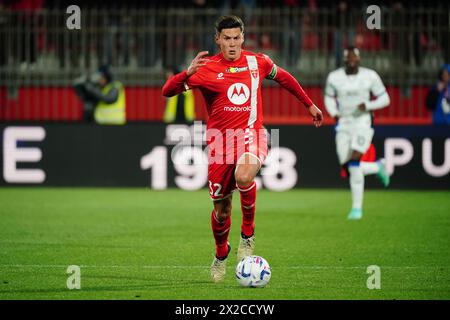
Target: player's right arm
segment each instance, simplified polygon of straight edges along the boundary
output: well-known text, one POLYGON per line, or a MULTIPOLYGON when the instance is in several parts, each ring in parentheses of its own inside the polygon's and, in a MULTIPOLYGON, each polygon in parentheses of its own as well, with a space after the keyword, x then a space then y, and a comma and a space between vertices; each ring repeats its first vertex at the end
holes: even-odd
POLYGON ((193 84, 186 88, 186 83, 188 79, 196 73, 200 67, 204 66, 209 60, 205 57, 208 53, 208 51, 203 51, 198 53, 191 63, 188 69, 178 74, 172 76, 167 80, 162 89, 163 96, 167 97, 171 97, 177 95, 186 90, 193 87, 193 84))
POLYGON ((338 108, 336 96, 336 91, 332 83, 331 78, 331 74, 329 74, 326 81, 326 84, 324 92, 324 101, 326 109, 330 116, 334 118, 337 121, 339 118, 340 114, 338 108))
POLYGON ((370 89, 372 94, 376 97, 374 98, 376 99, 361 103, 357 108, 361 111, 373 111, 381 109, 387 107, 390 103, 390 99, 386 89, 380 77, 376 72, 372 70, 371 73, 371 78, 372 84, 370 89))

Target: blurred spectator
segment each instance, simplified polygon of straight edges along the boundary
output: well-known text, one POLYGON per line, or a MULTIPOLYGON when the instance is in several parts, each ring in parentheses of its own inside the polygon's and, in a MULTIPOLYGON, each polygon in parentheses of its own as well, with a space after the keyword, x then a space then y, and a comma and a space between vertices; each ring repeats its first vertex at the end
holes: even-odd
MULTIPOLYGON (((315 51, 320 49, 320 40, 319 33, 317 29, 317 21, 315 13, 311 13, 303 16, 302 27, 301 39, 302 43, 301 48, 304 51, 315 51)), ((299 55, 301 54, 299 51, 299 55)))
MULTIPOLYGON (((166 107, 163 119, 165 123, 192 123, 195 119, 195 105, 194 96, 192 90, 186 90, 178 95, 168 98, 166 103, 166 107)), ((171 71, 167 73, 166 78, 167 79, 181 71, 178 67, 174 67, 171 71)))
POLYGON ((240 0, 217 0, 217 6, 219 10, 219 16, 227 15, 231 15, 233 13, 232 11, 236 8, 237 2, 240 0))
POLYGON ((418 11, 416 16, 409 19, 409 23, 413 22, 411 26, 409 38, 408 40, 411 41, 412 49, 412 57, 414 58, 414 62, 416 66, 421 66, 422 64, 424 53, 424 48, 422 44, 422 36, 424 33, 422 25, 425 25, 424 16, 427 16, 422 11, 418 11))
POLYGON ((163 59, 167 54, 163 51, 166 44, 166 39, 167 35, 165 31, 162 31, 165 23, 164 15, 158 14, 158 10, 164 5, 163 1, 159 0, 157 1, 152 1, 149 5, 148 3, 142 4, 142 9, 151 10, 148 15, 138 15, 136 21, 133 21, 134 25, 137 29, 137 41, 138 55, 137 55, 139 67, 153 67, 157 69, 162 68, 163 63, 163 59))
POLYGON ((371 30, 367 29, 367 28, 363 22, 357 22, 357 32, 354 41, 356 46, 362 50, 367 52, 370 51, 379 51, 382 47, 381 39, 379 31, 375 30, 371 30))
POLYGON ((342 53, 344 48, 350 46, 354 46, 355 30, 355 24, 347 1, 339 1, 338 3, 336 12, 334 18, 334 47, 336 66, 337 68, 341 66, 343 60, 342 53))
POLYGON ((0 50, 0 66, 2 66, 7 65, 8 59, 8 38, 7 33, 6 31, 9 24, 8 22, 9 18, 7 14, 5 13, 4 9, 6 9, 6 0, 0 0, 0 42, 3 46, 2 50, 0 50))
POLYGON ((106 31, 104 42, 105 54, 102 61, 109 65, 113 65, 128 66, 130 62, 130 55, 131 43, 130 28, 131 20, 127 8, 125 8, 113 3, 110 8, 113 10, 107 10, 107 14, 104 27, 106 31))
POLYGON ((91 123, 93 119, 97 124, 111 125, 122 125, 126 123, 125 93, 123 85, 120 81, 115 81, 107 65, 103 65, 93 74, 89 76, 82 76, 74 81, 74 87, 76 94, 84 101, 84 120, 91 123))
MULTIPOLYGON (((209 31, 212 25, 214 24, 216 17, 215 15, 206 13, 207 14, 195 16, 194 22, 194 27, 196 31, 195 34, 194 46, 199 50, 205 50, 209 51, 212 56, 216 50, 216 45, 214 39, 214 33, 209 31)), ((204 11, 208 9, 214 8, 214 3, 210 0, 192 0, 191 4, 191 8, 195 10, 194 12, 204 11)), ((184 55, 183 58, 187 58, 184 55)))
POLYGON ((281 23, 284 31, 281 36, 282 36, 282 52, 284 55, 284 61, 287 67, 291 68, 295 68, 300 57, 302 38, 301 25, 301 21, 300 0, 283 0, 284 7, 290 9, 285 11, 284 10, 285 15, 281 23))
MULTIPOLYGON (((4 7, 14 10, 17 14, 13 15, 13 19, 10 23, 16 27, 18 31, 18 43, 13 44, 13 57, 17 57, 18 61, 20 64, 21 69, 28 69, 28 67, 32 66, 36 63, 38 51, 37 43, 39 22, 38 15, 44 4, 44 0, 23 0, 9 1, 2 1, 4 7)), ((3 47, 2 50, 6 50, 3 47)))
POLYGON ((256 0, 240 0, 240 2, 239 6, 242 7, 244 13, 243 16, 244 21, 247 26, 253 26, 254 24, 253 18, 254 14, 253 14, 255 10, 256 6, 256 0))
MULTIPOLYGON (((91 59, 91 55, 88 49, 85 49, 82 53, 81 46, 81 39, 82 35, 81 32, 77 32, 66 28, 66 24, 67 14, 61 14, 61 12, 65 13, 67 7, 63 7, 60 9, 53 8, 50 14, 51 19, 49 19, 50 29, 59 26, 63 26, 59 32, 50 31, 48 37, 51 44, 56 50, 60 68, 80 68, 80 58, 85 58, 88 64, 91 59)), ((82 16, 82 22, 84 25, 83 16, 82 16)), ((88 40, 91 35, 88 34, 88 40)))
POLYGON ((450 125, 450 64, 446 64, 440 69, 438 76, 438 82, 432 86, 426 98, 426 103, 427 109, 433 112, 433 124, 445 124, 450 125))
POLYGON ((440 8, 441 12, 439 14, 439 20, 437 24, 438 28, 438 36, 441 48, 444 61, 450 61, 450 15, 449 13, 450 9, 450 5, 447 1, 447 8, 440 8))
POLYGON ((424 16, 422 12, 417 10, 409 11, 405 10, 409 3, 404 1, 397 0, 392 3, 393 16, 391 28, 390 40, 393 53, 396 58, 396 63, 402 66, 412 66, 414 65, 421 66, 423 58, 423 53, 424 49, 423 42, 423 34, 422 27, 424 24, 424 16))

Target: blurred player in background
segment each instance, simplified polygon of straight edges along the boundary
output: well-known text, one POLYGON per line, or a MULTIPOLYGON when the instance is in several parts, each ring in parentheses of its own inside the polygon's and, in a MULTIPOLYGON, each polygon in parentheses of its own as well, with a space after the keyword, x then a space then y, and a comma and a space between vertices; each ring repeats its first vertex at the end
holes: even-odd
POLYGON ((389 105, 390 99, 385 87, 379 75, 373 70, 359 66, 360 62, 360 51, 354 47, 348 47, 344 52, 345 67, 340 68, 330 73, 327 78, 326 83, 324 100, 327 111, 337 122, 335 139, 337 153, 340 165, 347 167, 350 176, 349 178, 352 197, 352 208, 347 219, 361 219, 363 212, 364 175, 376 174, 386 188, 389 184, 390 180, 386 172, 383 159, 373 162, 361 161, 362 157, 370 147, 374 133, 372 111, 380 109, 389 105), (372 95, 375 99, 371 100, 372 95))
POLYGON ((107 65, 101 65, 97 71, 90 75, 84 75, 74 80, 74 88, 75 92, 84 103, 84 120, 91 123, 94 119, 97 124, 106 125, 124 125, 126 122, 126 105, 125 90, 123 84, 119 81, 114 79, 113 75, 107 65))
POLYGON ((215 257, 211 266, 211 276, 214 282, 223 280, 225 276, 227 258, 231 248, 228 242, 231 220, 232 193, 237 187, 239 191, 243 216, 241 228, 241 236, 238 252, 238 260, 254 253, 254 222, 256 195, 256 184, 254 179, 267 155, 267 140, 263 126, 261 87, 263 78, 274 80, 294 95, 305 105, 316 127, 322 125, 322 113, 308 97, 298 82, 291 74, 274 64, 268 56, 260 53, 256 54, 242 49, 244 41, 244 25, 241 19, 235 16, 223 16, 217 20, 215 40, 220 49, 220 53, 207 58, 208 51, 200 52, 191 63, 188 69, 168 79, 162 90, 164 96, 170 97, 192 88, 199 88, 205 99, 209 116, 207 125, 207 138, 209 154, 208 176, 210 193, 214 208, 211 214, 211 223, 216 245, 215 257), (208 136, 212 132, 217 132, 212 138, 208 136), (237 140, 236 147, 233 139, 237 140))
POLYGON ((430 88, 425 101, 426 105, 429 110, 433 112, 433 124, 442 125, 450 125, 450 64, 445 64, 440 70, 438 76, 438 82, 430 88))

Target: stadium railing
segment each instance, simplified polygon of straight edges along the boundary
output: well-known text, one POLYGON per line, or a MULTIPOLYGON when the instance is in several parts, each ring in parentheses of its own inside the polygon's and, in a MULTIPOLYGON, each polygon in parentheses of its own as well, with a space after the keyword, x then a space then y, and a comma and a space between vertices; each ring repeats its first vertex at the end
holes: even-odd
MULTIPOLYGON (((181 9, 177 8, 149 9, 126 8, 120 9, 104 9, 88 8, 81 11, 81 30, 69 30, 65 24, 69 15, 59 10, 45 9, 35 12, 3 9, 0 15, 0 41, 2 48, 0 55, 0 121, 81 121, 82 105, 70 87, 74 78, 94 70, 102 63, 110 64, 116 77, 125 83, 127 98, 127 117, 129 121, 161 121, 165 102, 159 89, 165 80, 166 70, 175 66, 186 67, 198 50, 215 50, 213 24, 222 11, 216 9, 181 9)), ((266 53, 278 64, 293 73, 318 105, 323 107, 322 90, 328 73, 342 64, 342 49, 348 45, 358 46, 362 53, 362 65, 376 70, 382 77, 391 96, 391 106, 376 113, 376 122, 380 124, 431 124, 431 118, 423 103, 429 86, 436 82, 436 73, 448 55, 449 47, 448 8, 403 8, 381 7, 381 30, 369 30, 366 25, 367 15, 364 8, 340 12, 333 9, 281 8, 255 8, 250 15, 237 11, 246 23, 245 48, 266 53)), ((263 88, 265 118, 267 123, 310 123, 309 119, 296 100, 272 82, 266 81, 263 88)), ((203 99, 196 92, 198 119, 207 119, 203 99)), ((328 117, 326 123, 333 123, 328 117)))

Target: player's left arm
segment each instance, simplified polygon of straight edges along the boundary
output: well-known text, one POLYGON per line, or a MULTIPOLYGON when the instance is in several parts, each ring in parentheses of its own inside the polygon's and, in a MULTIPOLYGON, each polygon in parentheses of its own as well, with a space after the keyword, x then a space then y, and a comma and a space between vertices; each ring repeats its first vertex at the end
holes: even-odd
POLYGON ((316 127, 322 126, 323 116, 321 111, 312 101, 308 96, 299 83, 291 74, 282 68, 276 65, 266 56, 266 60, 268 63, 268 70, 270 70, 264 78, 274 80, 296 97, 300 101, 305 105, 313 119, 313 122, 316 127))
POLYGON ((376 98, 373 100, 362 103, 358 106, 359 110, 364 111, 372 111, 380 109, 387 107, 390 103, 390 98, 384 85, 379 75, 373 70, 372 79, 371 92, 376 98))

